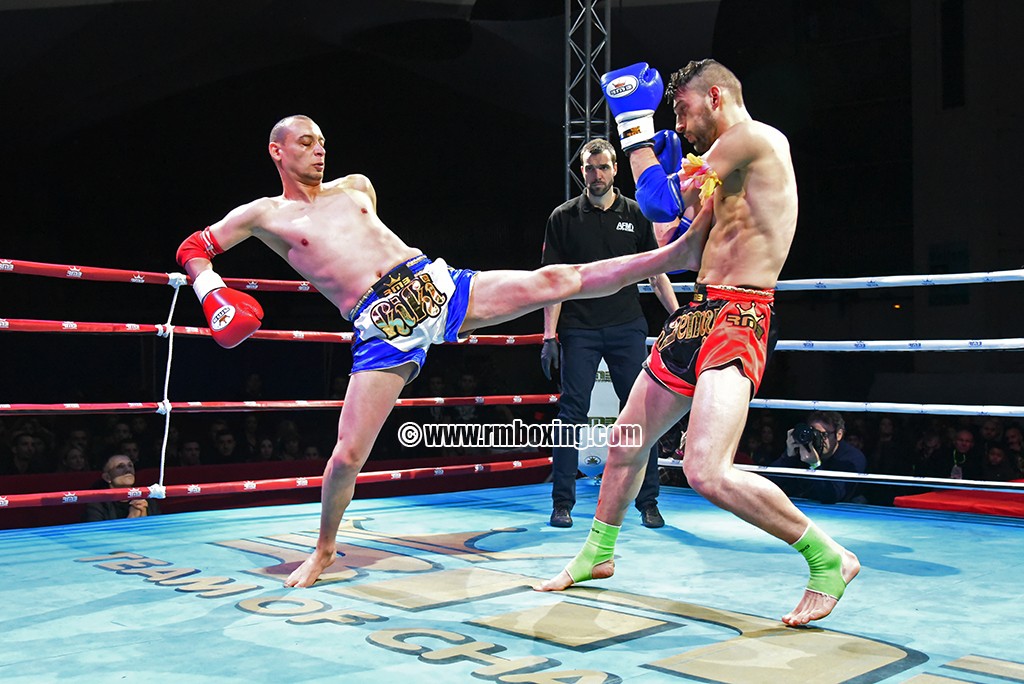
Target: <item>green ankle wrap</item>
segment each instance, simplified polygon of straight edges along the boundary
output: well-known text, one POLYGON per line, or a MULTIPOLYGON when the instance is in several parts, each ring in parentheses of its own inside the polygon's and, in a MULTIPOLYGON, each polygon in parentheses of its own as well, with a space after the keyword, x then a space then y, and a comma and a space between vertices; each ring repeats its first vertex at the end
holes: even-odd
POLYGON ((592 579, 592 571, 595 566, 612 559, 616 540, 620 530, 620 526, 609 525, 595 518, 584 546, 574 559, 564 569, 575 583, 592 579))
POLYGON ((812 523, 798 541, 791 546, 804 556, 808 563, 810 570, 810 577, 807 585, 807 589, 833 597, 837 600, 841 598, 847 585, 842 576, 842 557, 829 542, 827 537, 812 523))

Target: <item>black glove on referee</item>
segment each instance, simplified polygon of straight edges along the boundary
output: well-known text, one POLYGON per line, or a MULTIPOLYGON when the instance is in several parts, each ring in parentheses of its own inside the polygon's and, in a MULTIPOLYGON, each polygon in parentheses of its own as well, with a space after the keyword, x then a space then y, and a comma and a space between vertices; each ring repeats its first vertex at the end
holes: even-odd
POLYGON ((543 345, 541 351, 541 365, 543 373, 548 380, 552 379, 552 368, 559 369, 559 344, 556 338, 548 338, 543 341, 543 345))

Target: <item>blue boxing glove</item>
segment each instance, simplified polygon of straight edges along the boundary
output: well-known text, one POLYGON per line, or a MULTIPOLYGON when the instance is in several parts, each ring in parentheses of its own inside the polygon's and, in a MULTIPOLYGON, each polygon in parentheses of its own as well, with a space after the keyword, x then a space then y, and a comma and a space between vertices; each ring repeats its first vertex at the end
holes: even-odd
POLYGON ((681 168, 683 157, 681 142, 674 130, 660 130, 655 133, 652 139, 653 145, 653 150, 666 174, 677 174, 681 168))
POLYGON ((627 153, 638 148, 653 145, 652 139, 655 134, 653 120, 653 115, 664 94, 663 80, 657 70, 649 67, 647 63, 639 63, 604 74, 601 78, 601 84, 608 106, 616 121, 622 149, 627 153))
MULTIPOLYGON (((681 143, 676 133, 669 130, 660 130, 652 138, 653 150, 661 165, 648 167, 641 175, 636 184, 636 199, 644 216, 653 222, 666 223, 682 217, 685 208, 678 177, 683 158, 681 143)), ((676 240, 689 225, 681 223, 681 231, 677 230, 672 240, 676 240)))

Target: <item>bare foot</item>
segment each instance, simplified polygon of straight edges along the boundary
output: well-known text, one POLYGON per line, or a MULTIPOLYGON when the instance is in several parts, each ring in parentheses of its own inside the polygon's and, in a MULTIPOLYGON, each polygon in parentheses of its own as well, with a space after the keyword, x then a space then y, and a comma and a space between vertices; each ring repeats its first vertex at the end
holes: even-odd
POLYGON ((324 570, 332 565, 337 557, 335 551, 325 552, 315 550, 302 564, 291 573, 285 582, 285 587, 309 587, 314 583, 324 570))
MULTIPOLYGON (((830 614, 838 602, 837 598, 805 588, 804 594, 796 608, 781 619, 788 626, 803 626, 812 621, 823 618, 830 614)), ((841 572, 844 582, 848 585, 859 574, 860 566, 858 558, 848 550, 842 548, 841 553, 842 557, 841 572)))
MULTIPOLYGON (((533 587, 537 591, 562 591, 575 583, 567 571, 563 569, 559 574, 537 586, 533 587)), ((611 577, 614 573, 614 560, 609 560, 594 566, 591 572, 591 579, 606 579, 611 577)))

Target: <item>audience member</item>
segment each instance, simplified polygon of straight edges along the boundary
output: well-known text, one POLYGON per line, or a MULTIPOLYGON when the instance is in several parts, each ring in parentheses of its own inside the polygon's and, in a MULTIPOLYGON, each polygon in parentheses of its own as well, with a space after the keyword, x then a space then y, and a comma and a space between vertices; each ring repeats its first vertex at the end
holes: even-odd
POLYGON ((1006 455, 1005 449, 997 444, 992 444, 988 449, 982 464, 980 479, 984 480, 1006 482, 1020 478, 1021 474, 1016 465, 1006 455))
POLYGON ((289 461, 299 460, 301 456, 300 446, 301 442, 300 436, 297 432, 287 432, 279 439, 277 453, 278 460, 289 461))
POLYGON ((261 434, 258 417, 256 413, 251 412, 244 415, 242 436, 240 442, 241 460, 251 462, 259 460, 259 442, 261 434))
POLYGON ((133 437, 131 438, 122 440, 117 446, 118 453, 128 456, 131 460, 136 469, 140 468, 140 451, 138 441, 133 437))
POLYGON ((980 479, 982 458, 975 447, 975 439, 973 433, 967 429, 961 429, 956 432, 953 442, 953 448, 951 456, 941 470, 944 474, 939 476, 954 479, 980 479))
POLYGON ((1004 439, 1007 457, 1016 463, 1018 470, 1024 473, 1024 434, 1021 429, 1017 424, 1011 424, 1004 430, 1004 439))
POLYGON ((987 417, 982 422, 978 432, 977 447, 978 454, 987 455, 989 450, 993 446, 1004 447, 1004 431, 1002 419, 998 417, 987 417))
POLYGON ((274 440, 268 436, 264 436, 259 439, 257 454, 254 461, 265 462, 274 460, 275 454, 275 447, 274 440))
POLYGON ((931 431, 927 431, 922 434, 915 450, 913 468, 913 475, 920 477, 950 477, 950 467, 948 463, 948 451, 944 448, 940 435, 931 431))
MULTIPOLYGON (((92 502, 85 505, 84 522, 143 517, 160 514, 158 503, 145 499, 133 499, 118 501, 92 502)), ((135 467, 129 456, 117 454, 109 457, 103 467, 101 481, 97 481, 96 488, 129 488, 135 486, 135 467)))
POLYGON ((193 438, 186 438, 181 444, 178 454, 178 465, 183 466, 198 466, 202 464, 201 455, 201 446, 199 441, 193 438))
MULTIPOLYGON (((867 459, 861 451, 844 442, 845 424, 843 417, 837 412, 814 411, 807 416, 806 423, 788 431, 786 452, 770 465, 774 467, 798 468, 861 473, 867 473, 867 459), (811 438, 808 443, 800 442, 801 428, 808 428, 812 431, 806 435, 811 438)), ((777 476, 771 478, 791 497, 808 498, 824 503, 832 503, 854 500, 858 484, 833 479, 777 476)))
POLYGON ((3 474, 12 475, 20 475, 44 472, 36 459, 36 446, 33 436, 26 432, 17 431, 12 434, 9 455, 2 470, 3 474))
POLYGON ((62 449, 57 468, 58 472, 82 472, 90 469, 84 450, 73 444, 69 443, 62 449))
POLYGON ((777 458, 778 448, 776 444, 774 428, 772 425, 759 422, 755 424, 756 433, 752 434, 747 444, 747 449, 750 461, 753 465, 765 466, 769 465, 777 458))
POLYGON ((237 463, 241 461, 237 452, 237 441, 234 434, 226 429, 216 435, 215 445, 217 456, 217 463, 224 464, 230 464, 237 463))
POLYGON ((869 462, 870 472, 897 475, 910 475, 913 471, 913 464, 910 459, 910 450, 905 443, 893 417, 883 414, 878 420, 875 440, 870 451, 869 462))
POLYGON ((125 422, 118 420, 115 416, 102 440, 101 452, 100 455, 104 457, 118 453, 119 446, 122 442, 133 438, 129 425, 125 422))

